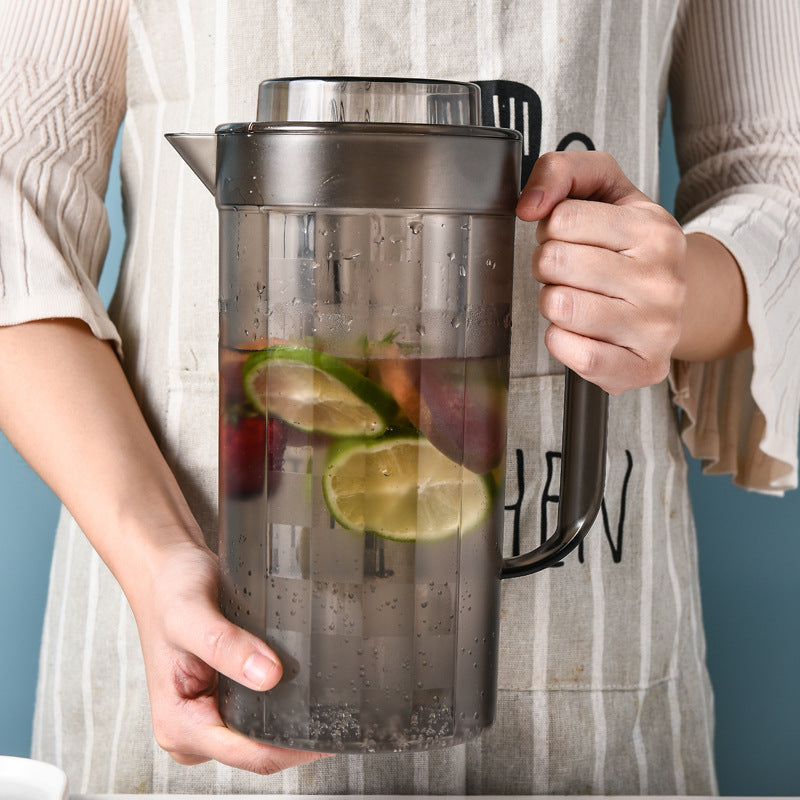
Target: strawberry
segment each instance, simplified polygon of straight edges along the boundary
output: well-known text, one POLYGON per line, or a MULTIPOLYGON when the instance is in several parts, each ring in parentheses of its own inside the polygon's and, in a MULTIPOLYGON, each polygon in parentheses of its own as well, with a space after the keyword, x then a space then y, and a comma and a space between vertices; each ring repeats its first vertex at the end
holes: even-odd
MULTIPOLYGON (((230 497, 245 498, 263 493, 266 469, 274 473, 281 469, 286 443, 286 428, 280 421, 274 418, 266 420, 263 416, 246 410, 230 412, 222 419, 220 442, 222 472, 221 479, 224 493, 230 497)), ((278 475, 272 474, 270 488, 278 475)))
POLYGON ((278 476, 277 471, 281 469, 286 443, 286 427, 276 418, 265 419, 262 415, 246 408, 238 407, 221 417, 220 444, 221 482, 223 491, 227 497, 244 498, 261 494, 264 489, 266 469, 272 472, 270 489, 278 476))
POLYGON ((221 418, 220 440, 221 488, 227 497, 243 498, 263 493, 265 482, 267 429, 266 421, 263 416, 252 414, 237 409, 229 412, 221 418))

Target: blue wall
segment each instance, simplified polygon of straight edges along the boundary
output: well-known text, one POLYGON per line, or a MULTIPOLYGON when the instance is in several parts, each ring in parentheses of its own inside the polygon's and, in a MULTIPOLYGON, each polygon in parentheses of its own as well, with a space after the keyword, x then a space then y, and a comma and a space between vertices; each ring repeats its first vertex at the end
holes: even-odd
MULTIPOLYGON (((721 794, 731 795, 800 795, 800 490, 794 490, 781 499, 746 492, 733 486, 727 476, 703 476, 696 461, 690 462, 690 486, 697 525, 701 581, 708 650, 707 660, 715 690, 717 718, 716 747, 721 794)), ((661 149, 661 204, 671 210, 678 176, 670 125, 667 118, 661 149)))
MULTIPOLYGON (((717 753, 721 793, 729 795, 800 795, 800 579, 800 491, 781 499, 758 496, 733 488, 727 478, 701 476, 693 463, 691 485, 699 534, 701 573, 710 669, 715 686, 717 709, 717 753)), ((0 754, 28 755, 39 643, 53 535, 58 508, 54 498, 0 434, 0 643, 0 754)), ((109 193, 113 235, 101 292, 106 299, 113 289, 114 265, 119 263, 123 237, 119 204, 118 166, 114 165, 109 193)), ((662 152, 662 200, 670 209, 677 179, 671 137, 667 127, 662 152)))

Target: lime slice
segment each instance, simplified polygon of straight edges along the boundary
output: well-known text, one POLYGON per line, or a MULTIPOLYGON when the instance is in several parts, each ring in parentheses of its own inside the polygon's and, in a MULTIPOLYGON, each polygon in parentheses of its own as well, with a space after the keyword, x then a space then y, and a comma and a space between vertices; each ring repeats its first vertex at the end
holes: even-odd
POLYGON ((324 352, 301 346, 280 344, 270 346, 249 356, 242 369, 244 389, 249 401, 262 413, 278 417, 293 426, 307 432, 318 432, 341 437, 376 437, 382 435, 398 409, 394 400, 386 391, 342 360, 324 352))
POLYGON ((493 482, 490 475, 478 475, 448 458, 424 438, 417 436, 391 436, 375 441, 349 441, 332 447, 323 476, 323 492, 330 513, 339 524, 351 530, 372 532, 389 539, 408 541, 441 538, 459 531, 466 532, 478 525, 487 515, 493 498, 493 482))

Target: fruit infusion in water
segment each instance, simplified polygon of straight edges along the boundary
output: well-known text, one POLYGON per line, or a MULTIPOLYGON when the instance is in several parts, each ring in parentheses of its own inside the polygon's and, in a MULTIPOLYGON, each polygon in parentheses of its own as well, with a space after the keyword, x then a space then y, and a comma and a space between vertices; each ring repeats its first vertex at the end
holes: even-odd
POLYGON ((222 706, 226 721, 254 737, 291 747, 359 752, 441 746, 470 738, 491 722, 496 651, 495 624, 503 508, 501 493, 506 431, 507 357, 467 359, 420 358, 404 353, 400 345, 383 342, 361 359, 349 360, 301 344, 277 343, 256 351, 223 350, 220 425, 223 582, 223 607, 228 617, 267 641, 283 661, 282 682, 269 693, 255 693, 223 681, 222 706))

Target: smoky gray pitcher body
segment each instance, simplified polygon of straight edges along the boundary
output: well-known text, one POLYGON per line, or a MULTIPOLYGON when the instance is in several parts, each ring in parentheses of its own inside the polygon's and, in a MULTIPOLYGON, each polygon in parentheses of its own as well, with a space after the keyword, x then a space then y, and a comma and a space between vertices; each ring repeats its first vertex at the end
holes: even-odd
MULTIPOLYGON (((220 705, 225 723, 259 740, 301 749, 354 752, 417 750, 450 745, 473 738, 493 720, 495 701, 500 577, 530 572, 554 562, 582 536, 600 504, 605 427, 587 445, 581 432, 578 459, 592 461, 569 519, 539 551, 507 561, 502 558, 505 448, 515 212, 520 170, 520 136, 515 132, 475 126, 479 97, 474 85, 352 80, 277 81, 261 84, 259 122, 221 126, 211 136, 172 135, 171 141, 215 194, 220 226, 220 516, 221 604, 226 617, 265 640, 281 659, 284 677, 270 692, 254 692, 221 676, 220 705)), ((588 412, 590 429, 606 421, 590 388, 588 401, 577 392, 569 416, 588 412)))

